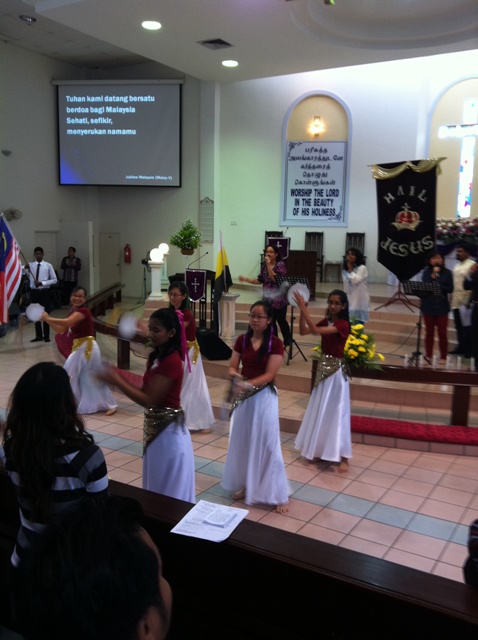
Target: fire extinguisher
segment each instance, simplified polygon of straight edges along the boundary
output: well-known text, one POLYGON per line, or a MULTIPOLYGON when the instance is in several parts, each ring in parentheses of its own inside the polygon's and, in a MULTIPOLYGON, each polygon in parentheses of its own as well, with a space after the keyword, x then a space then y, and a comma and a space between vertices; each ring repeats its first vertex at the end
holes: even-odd
POLYGON ((130 264, 131 262, 131 249, 130 244, 126 244, 126 245, 124 248, 124 261, 126 264, 130 264))

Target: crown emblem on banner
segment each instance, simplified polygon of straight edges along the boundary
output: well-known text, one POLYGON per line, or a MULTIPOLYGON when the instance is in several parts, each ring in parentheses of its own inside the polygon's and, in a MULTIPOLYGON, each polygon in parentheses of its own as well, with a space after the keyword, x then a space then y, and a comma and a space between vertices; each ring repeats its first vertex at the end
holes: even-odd
POLYGON ((405 203, 402 210, 395 215, 395 222, 392 223, 398 230, 407 229, 414 231, 420 222, 421 222, 419 212, 409 210, 408 204, 405 203))

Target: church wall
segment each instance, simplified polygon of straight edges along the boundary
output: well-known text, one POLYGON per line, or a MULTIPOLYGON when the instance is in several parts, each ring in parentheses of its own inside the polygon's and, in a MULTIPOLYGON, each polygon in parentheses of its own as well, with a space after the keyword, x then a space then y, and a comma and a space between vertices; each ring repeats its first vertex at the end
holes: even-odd
POLYGON ((366 258, 371 282, 386 282, 387 272, 376 260, 377 224, 375 185, 371 175, 370 164, 427 158, 428 151, 426 134, 429 115, 439 94, 451 83, 462 77, 475 74, 478 67, 478 51, 469 52, 336 69, 228 84, 221 87, 220 153, 218 160, 221 171, 218 200, 225 245, 239 247, 229 259, 233 273, 251 277, 257 273, 264 229, 278 229, 282 194, 283 121, 290 106, 303 95, 324 91, 335 96, 346 104, 351 114, 351 136, 349 141, 350 171, 347 178, 348 200, 348 227, 335 228, 311 226, 288 228, 292 249, 303 249, 305 231, 325 231, 324 252, 326 260, 339 261, 344 252, 345 232, 350 231, 366 231, 366 258))
MULTIPOLYGON (((218 91, 216 121, 215 163, 213 193, 200 193, 200 131, 204 116, 200 112, 201 81, 187 77, 183 88, 182 189, 168 189, 93 187, 59 187, 57 174, 55 89, 51 79, 79 79, 84 71, 0 42, 0 76, 2 83, 2 100, 0 104, 1 148, 11 150, 11 156, 0 155, 0 209, 15 207, 23 211, 23 218, 12 222, 12 228, 27 258, 32 254, 35 230, 60 232, 63 222, 92 221, 94 233, 115 232, 120 234, 122 246, 128 242, 132 247, 133 263, 122 268, 126 296, 140 296, 143 274, 141 262, 148 250, 169 238, 187 216, 197 220, 198 200, 206 194, 215 200, 216 234, 221 229, 233 276, 257 274, 264 230, 279 228, 282 187, 283 124, 288 108, 304 94, 323 91, 336 96, 345 104, 351 114, 350 171, 347 181, 348 228, 297 227, 289 229, 293 249, 303 249, 305 230, 325 230, 325 259, 341 260, 346 231, 365 231, 367 260, 371 282, 386 282, 386 270, 376 262, 376 207, 374 186, 369 164, 425 157, 428 153, 426 129, 429 115, 439 95, 454 81, 475 74, 478 67, 478 51, 307 73, 221 85, 218 91)), ((154 65, 140 65, 115 72, 127 78, 152 76, 157 71, 154 65)), ((168 262, 168 273, 183 271, 187 261, 172 247, 168 262)), ((214 268, 216 248, 200 263, 203 268, 214 268)), ((94 285, 99 286, 98 274, 93 274, 94 285)))

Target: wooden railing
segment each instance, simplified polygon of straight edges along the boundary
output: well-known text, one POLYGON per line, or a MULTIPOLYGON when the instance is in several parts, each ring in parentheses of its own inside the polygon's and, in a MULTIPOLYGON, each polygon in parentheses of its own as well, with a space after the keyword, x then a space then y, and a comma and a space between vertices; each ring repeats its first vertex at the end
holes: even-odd
MULTIPOLYGON (((100 320, 97 316, 101 316, 105 315, 106 311, 114 308, 115 303, 121 302, 121 291, 124 286, 121 282, 116 282, 92 295, 87 297, 86 304, 93 316, 95 332, 112 336, 117 338, 117 367, 123 369, 130 369, 130 341, 122 338, 118 335, 117 326, 100 320)), ((131 341, 140 344, 145 344, 147 339, 138 335, 131 341)))
POLYGON ((126 370, 130 369, 130 345, 133 343, 145 345, 147 341, 147 338, 137 334, 133 339, 129 340, 122 338, 118 333, 116 325, 111 325, 94 317, 94 327, 96 333, 100 333, 114 337, 117 339, 117 367, 126 370))
MULTIPOLYGON (((144 525, 162 552, 164 576, 171 582, 174 598, 172 626, 168 639, 203 637, 211 639, 294 640, 317 638, 344 640, 363 638, 374 640, 413 638, 441 640, 455 638, 466 640, 478 637, 478 590, 460 583, 245 519, 227 540, 219 544, 171 533, 171 529, 191 508, 190 504, 111 480, 109 489, 112 494, 132 497, 140 502, 145 513, 144 525)), ((4 471, 0 471, 0 624, 11 625, 8 615, 9 559, 19 524, 18 513, 13 486, 4 471)))
POLYGON ((121 302, 121 291, 125 285, 120 282, 116 282, 87 297, 85 304, 90 310, 93 316, 96 317, 105 314, 108 309, 112 309, 117 302, 121 302))
MULTIPOLYGON (((450 425, 467 426, 470 400, 470 389, 478 384, 478 375, 476 371, 435 369, 425 368, 382 365, 379 370, 351 367, 352 377, 396 382, 445 385, 453 386, 450 416, 450 425)), ((312 359, 311 389, 313 389, 318 360, 312 359)), ((407 404, 403 402, 397 396, 397 404, 407 404)))

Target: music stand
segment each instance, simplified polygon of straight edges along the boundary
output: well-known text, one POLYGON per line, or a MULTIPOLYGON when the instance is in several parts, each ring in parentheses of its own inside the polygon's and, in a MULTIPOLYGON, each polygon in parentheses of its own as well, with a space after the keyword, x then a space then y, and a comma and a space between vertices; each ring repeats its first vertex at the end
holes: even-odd
MULTIPOLYGON (((277 274, 276 277, 276 282, 281 289, 285 289, 285 296, 287 296, 288 289, 293 285, 299 283, 304 284, 310 290, 308 279, 304 276, 281 275, 277 274)), ((291 317, 290 321, 291 335, 291 339, 288 351, 288 355, 286 365, 289 365, 290 360, 294 358, 293 351, 293 345, 295 345, 298 351, 302 356, 305 362, 307 359, 294 338, 294 306, 291 304, 291 317)))
POLYGON ((410 311, 414 312, 415 311, 408 305, 419 306, 412 302, 404 295, 402 289, 402 282, 399 282, 397 290, 386 302, 378 306, 373 310, 378 310, 396 302, 400 302, 406 306, 410 311))
MULTIPOLYGON (((433 295, 436 296, 441 296, 441 288, 439 284, 434 282, 430 283, 409 280, 407 281, 403 281, 403 288, 405 293, 409 295, 413 295, 421 299, 421 300, 433 295)), ((418 323, 416 324, 417 330, 417 338, 416 351, 411 355, 410 364, 415 364, 418 368, 419 364, 419 358, 423 355, 420 351, 421 328, 422 324, 421 320, 423 314, 420 306, 418 323)), ((430 360, 424 356, 424 359, 430 364, 430 360)))

